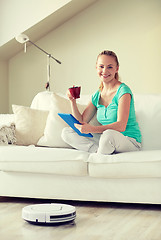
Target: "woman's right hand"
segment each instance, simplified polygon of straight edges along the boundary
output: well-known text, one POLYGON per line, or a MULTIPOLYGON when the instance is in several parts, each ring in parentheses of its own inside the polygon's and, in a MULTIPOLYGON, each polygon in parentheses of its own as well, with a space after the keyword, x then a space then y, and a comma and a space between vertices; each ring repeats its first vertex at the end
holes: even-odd
POLYGON ((66 94, 70 101, 75 102, 73 101, 77 101, 76 100, 71 94, 69 90, 70 89, 68 89, 66 94))

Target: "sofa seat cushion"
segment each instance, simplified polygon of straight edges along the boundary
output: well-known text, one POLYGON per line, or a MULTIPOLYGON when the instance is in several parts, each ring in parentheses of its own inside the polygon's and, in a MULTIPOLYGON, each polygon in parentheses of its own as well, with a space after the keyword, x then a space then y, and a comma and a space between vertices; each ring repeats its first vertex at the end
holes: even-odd
POLYGON ((36 147, 32 145, 28 146, 21 146, 12 145, 8 146, 0 146, 0 171, 28 172, 33 173, 38 173, 59 174, 64 175, 83 176, 87 176, 87 159, 89 155, 88 153, 82 151, 78 151, 73 149, 51 148, 43 147, 36 147))
POLYGON ((152 151, 147 151, 129 152, 121 153, 110 155, 104 155, 96 153, 91 154, 88 159, 89 167, 88 166, 89 171, 89 175, 92 177, 109 178, 130 178, 128 179, 137 178, 160 178, 161 176, 161 150, 154 150, 152 151))

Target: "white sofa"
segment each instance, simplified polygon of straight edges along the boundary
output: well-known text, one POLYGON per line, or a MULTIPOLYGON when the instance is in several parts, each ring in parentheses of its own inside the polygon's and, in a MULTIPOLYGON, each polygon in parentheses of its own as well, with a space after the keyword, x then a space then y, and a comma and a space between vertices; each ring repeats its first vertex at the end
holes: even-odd
MULTIPOLYGON (((65 123, 57 116, 57 112, 69 112, 70 108, 69 101, 60 95, 56 95, 50 92, 43 92, 36 95, 31 105, 31 108, 27 108, 14 106, 14 114, 4 115, 0 116, 1 122, 1 126, 14 122, 16 126, 16 136, 18 139, 16 144, 0 145, 0 196, 6 196, 53 199, 79 200, 92 201, 116 202, 161 204, 161 130, 160 126, 161 120, 161 95, 134 95, 137 119, 141 128, 142 136, 142 150, 137 152, 129 152, 110 155, 103 155, 95 153, 91 154, 73 149, 69 148, 61 139, 60 133, 65 123), (32 113, 30 117, 30 110, 32 113)), ((79 105, 81 112, 88 101, 90 96, 84 96, 77 102, 82 103, 79 105)), ((97 124, 96 119, 93 119, 93 124, 97 124)))

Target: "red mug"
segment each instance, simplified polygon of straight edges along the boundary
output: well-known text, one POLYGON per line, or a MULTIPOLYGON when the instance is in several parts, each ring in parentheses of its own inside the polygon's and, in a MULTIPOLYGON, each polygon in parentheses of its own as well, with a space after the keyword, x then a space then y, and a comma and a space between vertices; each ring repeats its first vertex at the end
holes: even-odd
POLYGON ((69 90, 73 98, 78 99, 76 98, 80 98, 80 93, 81 89, 80 85, 79 88, 77 85, 76 87, 74 86, 70 88, 69 89, 69 90))

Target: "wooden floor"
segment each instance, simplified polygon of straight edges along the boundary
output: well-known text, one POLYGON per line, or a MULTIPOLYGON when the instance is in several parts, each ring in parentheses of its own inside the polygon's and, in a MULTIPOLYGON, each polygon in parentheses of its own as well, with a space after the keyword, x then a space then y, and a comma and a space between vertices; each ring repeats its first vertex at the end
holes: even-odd
POLYGON ((41 200, 14 198, 8 198, 0 197, 0 240, 49 240, 53 239, 60 240, 111 240, 161 240, 161 205, 126 204, 106 203, 79 202, 59 201, 61 203, 71 204, 76 207, 77 216, 75 222, 56 226, 39 226, 31 224, 23 220, 21 217, 22 208, 30 204, 46 203, 57 202, 53 200, 41 200))

